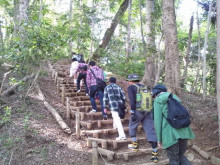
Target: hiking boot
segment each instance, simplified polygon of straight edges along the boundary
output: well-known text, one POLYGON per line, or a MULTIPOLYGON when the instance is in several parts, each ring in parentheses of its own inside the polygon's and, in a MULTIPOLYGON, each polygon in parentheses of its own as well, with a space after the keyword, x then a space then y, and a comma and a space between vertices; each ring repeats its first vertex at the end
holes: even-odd
POLYGON ((133 150, 134 151, 138 151, 138 143, 134 141, 135 142, 133 142, 130 144, 128 144, 128 148, 133 150))
POLYGON ((96 113, 96 111, 97 110, 93 109, 89 112, 92 113, 96 113))
POLYGON ((108 119, 106 114, 105 116, 104 114, 103 119, 103 120, 107 120, 108 119))
POLYGON ((155 163, 158 163, 158 152, 156 152, 152 151, 151 161, 155 163))

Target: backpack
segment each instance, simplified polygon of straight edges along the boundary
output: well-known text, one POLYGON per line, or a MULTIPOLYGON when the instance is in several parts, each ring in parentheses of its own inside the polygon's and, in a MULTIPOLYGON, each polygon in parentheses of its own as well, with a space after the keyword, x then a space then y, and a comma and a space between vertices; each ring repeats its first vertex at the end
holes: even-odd
POLYGON ((83 66, 78 68, 83 71, 87 71, 87 65, 85 65, 83 66))
POLYGON ((144 112, 150 112, 152 109, 152 99, 150 91, 148 90, 146 86, 141 86, 134 84, 137 88, 136 99, 136 110, 144 112))
POLYGON ((92 73, 96 80, 97 86, 101 91, 105 91, 104 90, 107 85, 105 81, 99 78, 97 78, 92 69, 90 69, 91 73, 92 73))
POLYGON ((190 116, 188 111, 178 100, 174 99, 172 93, 171 93, 167 102, 168 106, 168 109, 167 118, 165 117, 166 119, 172 127, 179 129, 180 128, 184 128, 189 126, 190 124, 190 116))

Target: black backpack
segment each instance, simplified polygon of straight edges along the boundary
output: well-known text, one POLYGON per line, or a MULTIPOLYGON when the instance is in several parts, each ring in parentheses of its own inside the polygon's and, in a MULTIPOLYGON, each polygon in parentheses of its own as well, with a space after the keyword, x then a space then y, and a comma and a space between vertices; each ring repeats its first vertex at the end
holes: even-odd
POLYGON ((184 128, 189 126, 190 124, 190 116, 188 111, 180 102, 173 98, 173 97, 172 93, 171 93, 167 102, 168 106, 168 109, 167 118, 165 117, 166 119, 172 127, 179 129, 180 128, 184 128))
POLYGON ((90 69, 92 73, 95 78, 97 83, 97 87, 102 91, 104 91, 104 89, 107 85, 105 81, 99 78, 97 78, 92 69, 90 69))
POLYGON ((78 68, 83 71, 87 71, 87 65, 85 65, 83 66, 78 68))

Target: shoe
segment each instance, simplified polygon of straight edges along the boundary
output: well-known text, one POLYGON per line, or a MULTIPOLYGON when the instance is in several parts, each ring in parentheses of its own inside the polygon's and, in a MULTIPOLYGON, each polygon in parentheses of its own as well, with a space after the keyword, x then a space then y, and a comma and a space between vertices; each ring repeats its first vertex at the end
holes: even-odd
POLYGON ((81 89, 77 90, 77 94, 78 93, 82 90, 79 90, 81 89))
POLYGON ((152 151, 151 161, 155 163, 158 163, 158 152, 156 152, 152 151))
POLYGON ((128 148, 133 150, 134 151, 138 151, 138 143, 135 141, 130 144, 128 144, 128 148))
POLYGON ((107 120, 108 119, 106 114, 104 117, 103 115, 103 120, 107 120))
POLYGON ((117 141, 122 140, 126 140, 126 137, 117 137, 116 139, 117 141))
POLYGON ((92 113, 96 113, 96 111, 97 110, 93 109, 89 112, 92 113))

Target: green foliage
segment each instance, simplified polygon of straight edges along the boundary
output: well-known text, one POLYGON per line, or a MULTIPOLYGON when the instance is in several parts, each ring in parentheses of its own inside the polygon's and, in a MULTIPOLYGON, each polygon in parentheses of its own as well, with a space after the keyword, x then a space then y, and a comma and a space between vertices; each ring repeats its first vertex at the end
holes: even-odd
POLYGON ((7 107, 9 106, 6 107, 2 109, 0 109, 2 112, 0 112, 0 125, 10 121, 11 117, 11 107, 7 107))

